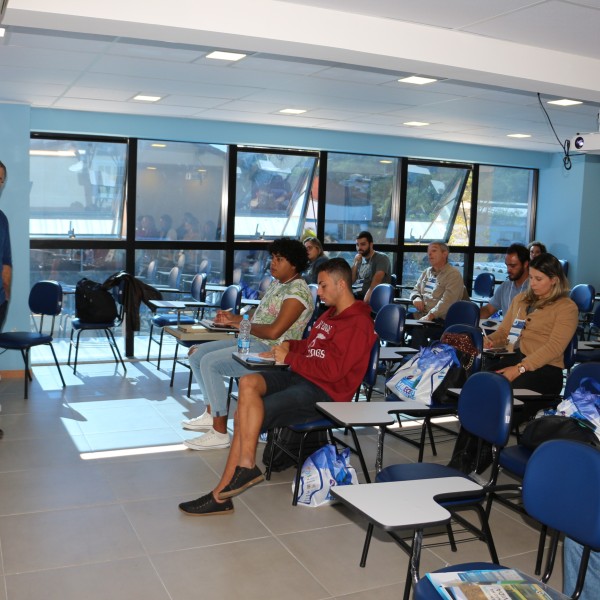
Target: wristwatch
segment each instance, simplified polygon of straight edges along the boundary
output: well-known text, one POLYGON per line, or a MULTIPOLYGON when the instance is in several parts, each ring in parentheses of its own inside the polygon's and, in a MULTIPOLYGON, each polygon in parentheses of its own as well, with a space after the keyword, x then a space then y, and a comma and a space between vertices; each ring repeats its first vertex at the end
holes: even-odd
POLYGON ((527 371, 526 370, 525 366, 521 363, 520 363, 516 365, 518 370, 519 374, 523 374, 527 371))

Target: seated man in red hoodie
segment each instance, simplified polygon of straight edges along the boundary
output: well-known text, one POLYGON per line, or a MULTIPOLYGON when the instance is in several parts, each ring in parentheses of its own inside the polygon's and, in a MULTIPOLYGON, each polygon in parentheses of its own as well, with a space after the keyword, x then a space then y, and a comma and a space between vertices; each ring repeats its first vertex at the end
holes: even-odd
POLYGON ((352 276, 350 267, 344 259, 336 258, 324 263, 318 274, 319 297, 329 308, 314 325, 308 339, 286 341, 261 356, 270 356, 289 365, 289 370, 275 370, 246 375, 240 379, 238 406, 235 417, 234 433, 225 469, 220 481, 213 491, 195 500, 179 504, 180 509, 187 514, 202 516, 232 512, 234 506, 230 499, 264 480, 263 474, 256 464, 256 450, 260 432, 271 428, 315 420, 321 417, 314 404, 321 401, 350 401, 366 371, 372 346, 376 339, 369 305, 355 299, 352 293, 352 276))

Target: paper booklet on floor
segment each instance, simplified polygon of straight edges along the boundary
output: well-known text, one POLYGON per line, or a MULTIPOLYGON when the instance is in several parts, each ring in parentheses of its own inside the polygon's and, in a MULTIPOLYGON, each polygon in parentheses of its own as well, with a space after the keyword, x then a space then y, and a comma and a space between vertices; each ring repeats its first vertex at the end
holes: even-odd
POLYGON ((502 569, 498 570, 488 570, 453 572, 427 573, 427 577, 441 596, 447 600, 568 600, 568 597, 537 580, 533 579, 514 569, 502 569))

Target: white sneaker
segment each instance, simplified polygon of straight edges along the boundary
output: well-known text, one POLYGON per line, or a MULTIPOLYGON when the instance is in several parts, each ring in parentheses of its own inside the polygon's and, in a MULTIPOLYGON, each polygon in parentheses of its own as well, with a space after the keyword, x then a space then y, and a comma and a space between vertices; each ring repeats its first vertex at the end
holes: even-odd
POLYGON ((211 414, 205 411, 201 416, 187 420, 182 421, 182 425, 183 429, 200 431, 208 430, 212 429, 213 425, 213 418, 211 414))
POLYGON ((183 442, 186 447, 193 450, 205 450, 227 448, 230 446, 230 438, 229 433, 222 434, 211 428, 207 433, 192 439, 186 440, 183 442))

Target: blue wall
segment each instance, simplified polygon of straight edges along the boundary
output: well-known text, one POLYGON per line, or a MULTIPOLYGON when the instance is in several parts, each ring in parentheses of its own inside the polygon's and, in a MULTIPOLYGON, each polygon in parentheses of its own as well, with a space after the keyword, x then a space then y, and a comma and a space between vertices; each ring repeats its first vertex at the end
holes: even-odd
MULTIPOLYGON (((484 163, 540 169, 537 235, 560 257, 568 259, 571 265, 570 280, 576 283, 583 281, 582 276, 600 287, 595 265, 598 248, 596 228, 600 220, 600 203, 595 201, 600 187, 600 162, 594 157, 574 157, 572 171, 564 172, 560 154, 553 154, 388 136, 345 133, 311 129, 167 118, 29 108, 25 106, 0 104, 0 157, 8 166, 9 178, 0 202, 10 221, 16 272, 13 285, 13 295, 6 330, 28 327, 27 299, 30 285, 28 278, 19 273, 29 273, 28 220, 29 161, 28 156, 30 131, 100 135, 128 136, 142 138, 327 150, 332 151, 484 163)), ((0 357, 0 369, 21 368, 20 357, 8 353, 0 357)))

